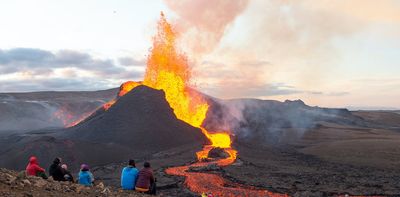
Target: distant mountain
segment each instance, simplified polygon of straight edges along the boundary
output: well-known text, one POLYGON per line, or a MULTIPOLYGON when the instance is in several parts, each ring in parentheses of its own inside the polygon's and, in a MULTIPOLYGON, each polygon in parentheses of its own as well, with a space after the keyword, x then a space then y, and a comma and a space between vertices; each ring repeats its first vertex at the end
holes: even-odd
POLYGON ((399 108, 394 107, 390 107, 374 106, 347 106, 346 108, 352 111, 361 111, 359 110, 368 111, 392 111, 399 110, 399 108))
POLYGON ((346 109, 325 108, 315 107, 310 107, 300 100, 291 101, 287 100, 283 102, 271 100, 247 99, 240 99, 222 100, 214 98, 210 109, 206 119, 203 125, 209 130, 213 131, 227 130, 231 129, 235 135, 236 141, 244 141, 259 144, 279 144, 287 138, 287 134, 294 138, 301 138, 304 133, 318 126, 322 123, 328 123, 352 126, 359 126, 364 127, 372 124, 360 117, 353 114, 346 109), (290 130, 290 135, 286 132, 290 130))
POLYGON ((60 127, 64 127, 70 124, 86 115, 86 116, 105 103, 114 98, 118 91, 118 88, 108 90, 94 91, 66 92, 42 92, 20 93, 0 93, 0 131, 24 132, 37 129, 60 127))

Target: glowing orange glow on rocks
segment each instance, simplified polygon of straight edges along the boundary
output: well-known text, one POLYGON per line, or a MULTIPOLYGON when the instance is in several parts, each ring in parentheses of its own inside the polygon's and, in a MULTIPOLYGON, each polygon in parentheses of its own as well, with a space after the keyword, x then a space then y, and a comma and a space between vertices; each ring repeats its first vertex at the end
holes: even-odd
POLYGON ((110 107, 116 103, 118 98, 123 96, 130 91, 141 84, 140 82, 130 81, 126 81, 128 82, 124 82, 120 87, 120 89, 118 93, 118 97, 110 101, 103 105, 103 109, 107 111, 110 107))
POLYGON ((116 103, 116 99, 114 99, 108 102, 103 105, 103 109, 107 111, 112 105, 116 103))
POLYGON ((120 89, 118 95, 120 97, 124 96, 127 93, 136 87, 142 84, 139 82, 132 81, 128 81, 124 83, 120 86, 120 89))
POLYGON ((76 125, 87 118, 87 117, 91 115, 94 111, 87 112, 80 114, 72 113, 72 110, 70 109, 66 106, 62 106, 58 108, 58 110, 53 113, 53 117, 61 121, 62 121, 63 125, 65 128, 72 127, 76 125))

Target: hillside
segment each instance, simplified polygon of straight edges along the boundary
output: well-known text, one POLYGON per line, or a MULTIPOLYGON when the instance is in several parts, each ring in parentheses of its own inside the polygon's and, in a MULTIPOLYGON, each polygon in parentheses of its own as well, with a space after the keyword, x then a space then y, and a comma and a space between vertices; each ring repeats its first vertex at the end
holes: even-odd
POLYGON ((49 128, 62 128, 90 113, 105 103, 114 98, 117 93, 118 89, 114 88, 109 90, 93 91, 58 92, 40 92, 18 93, 0 93, 0 121, 0 134, 5 133, 14 133, 18 132, 20 133, 38 129, 49 128))

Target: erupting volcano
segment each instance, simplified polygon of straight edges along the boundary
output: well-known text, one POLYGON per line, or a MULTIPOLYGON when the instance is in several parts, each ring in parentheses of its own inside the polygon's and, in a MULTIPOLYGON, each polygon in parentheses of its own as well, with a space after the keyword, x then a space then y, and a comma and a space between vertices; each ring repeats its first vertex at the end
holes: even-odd
POLYGON ((186 56, 179 53, 176 48, 176 35, 171 25, 166 20, 162 12, 161 18, 158 24, 158 34, 153 39, 153 47, 147 61, 147 67, 143 82, 139 82, 129 81, 122 84, 117 98, 104 104, 103 107, 106 111, 121 97, 139 85, 145 85, 152 88, 165 91, 166 99, 172 108, 177 118, 195 127, 199 128, 210 141, 212 145, 206 146, 204 150, 198 152, 197 156, 199 160, 207 158, 208 153, 213 147, 224 148, 229 154, 233 162, 236 157, 236 151, 231 148, 231 142, 230 131, 222 131, 210 132, 203 128, 202 125, 207 113, 209 106, 202 95, 192 89, 191 80, 191 70, 188 64, 186 56))
POLYGON ((139 85, 144 85, 165 92, 165 97, 177 118, 191 125, 200 129, 210 142, 210 144, 203 147, 203 150, 197 152, 198 163, 186 166, 168 168, 166 172, 171 175, 182 176, 186 177, 185 185, 192 191, 198 193, 210 192, 219 196, 241 196, 245 195, 250 196, 286 196, 279 194, 275 194, 268 191, 239 185, 225 180, 219 176, 214 174, 186 172, 191 167, 197 167, 206 166, 212 164, 220 166, 226 166, 231 164, 236 161, 237 151, 232 148, 231 131, 208 131, 202 125, 206 117, 209 107, 209 105, 202 95, 194 90, 191 81, 192 74, 185 55, 181 54, 176 47, 176 35, 172 26, 166 21, 165 16, 161 12, 161 18, 158 24, 158 33, 153 38, 153 46, 147 61, 147 66, 143 82, 137 82, 129 81, 122 84, 117 98, 107 103, 103 106, 104 110, 108 110, 121 97, 139 85), (223 159, 215 159, 209 158, 209 152, 214 148, 222 148, 229 156, 223 159), (226 184, 232 185, 226 188, 226 184))
MULTIPOLYGON (((150 56, 148 58, 147 67, 144 79, 143 84, 156 89, 164 90, 168 102, 173 109, 177 118, 186 122, 193 126, 201 129, 202 131, 210 141, 212 147, 226 148, 230 149, 231 143, 230 132, 228 131, 216 132, 212 133, 203 128, 202 124, 206 116, 209 106, 202 96, 191 89, 191 70, 184 55, 178 53, 175 45, 176 37, 173 29, 162 13, 158 26, 158 33, 153 39, 154 41, 150 56)), ((197 154, 199 159, 205 158, 208 152, 209 148, 207 148, 206 151, 202 151, 197 154)), ((235 159, 237 153, 233 150, 228 151, 233 159, 235 159)))
MULTIPOLYGON (((220 167, 226 166, 235 162, 237 155, 237 151, 231 147, 232 143, 232 131, 209 131, 203 127, 203 123, 207 116, 208 111, 210 107, 203 95, 194 90, 192 83, 192 72, 187 60, 186 56, 179 52, 176 45, 176 34, 172 26, 167 21, 162 12, 157 28, 158 32, 153 38, 153 46, 147 60, 147 66, 144 78, 142 82, 128 81, 122 84, 116 98, 104 104, 102 107, 104 111, 108 111, 122 97, 135 88, 141 85, 164 91, 166 100, 172 109, 177 119, 179 119, 199 129, 208 139, 209 143, 196 153, 198 162, 187 166, 173 167, 166 169, 166 174, 186 177, 185 185, 193 192, 198 193, 206 193, 210 192, 218 196, 287 196, 282 194, 277 194, 264 190, 242 185, 225 180, 217 174, 211 174, 187 171, 191 168, 204 167, 211 165, 216 165, 220 167), (210 158, 209 153, 216 148, 226 153, 226 157, 222 158, 210 158)), ((71 122, 67 127, 75 126, 78 122, 71 122)))

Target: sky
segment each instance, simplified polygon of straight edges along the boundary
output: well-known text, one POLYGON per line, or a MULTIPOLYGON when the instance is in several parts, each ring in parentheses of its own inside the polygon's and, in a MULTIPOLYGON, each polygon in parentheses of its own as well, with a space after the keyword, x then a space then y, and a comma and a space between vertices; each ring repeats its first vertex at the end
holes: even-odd
POLYGON ((193 85, 201 91, 219 98, 254 98, 280 100, 279 101, 300 99, 312 106, 366 108, 383 109, 400 108, 400 0, 338 0, 334 1, 322 0, 185 0, 178 1, 168 0, 117 0, 113 1, 99 0, 54 0, 0 0, 0 92, 25 92, 54 90, 59 91, 74 90, 97 90, 117 87, 123 82, 129 80, 142 80, 148 55, 161 10, 174 26, 179 36, 178 41, 180 50, 188 56, 188 60, 194 74, 193 85))

